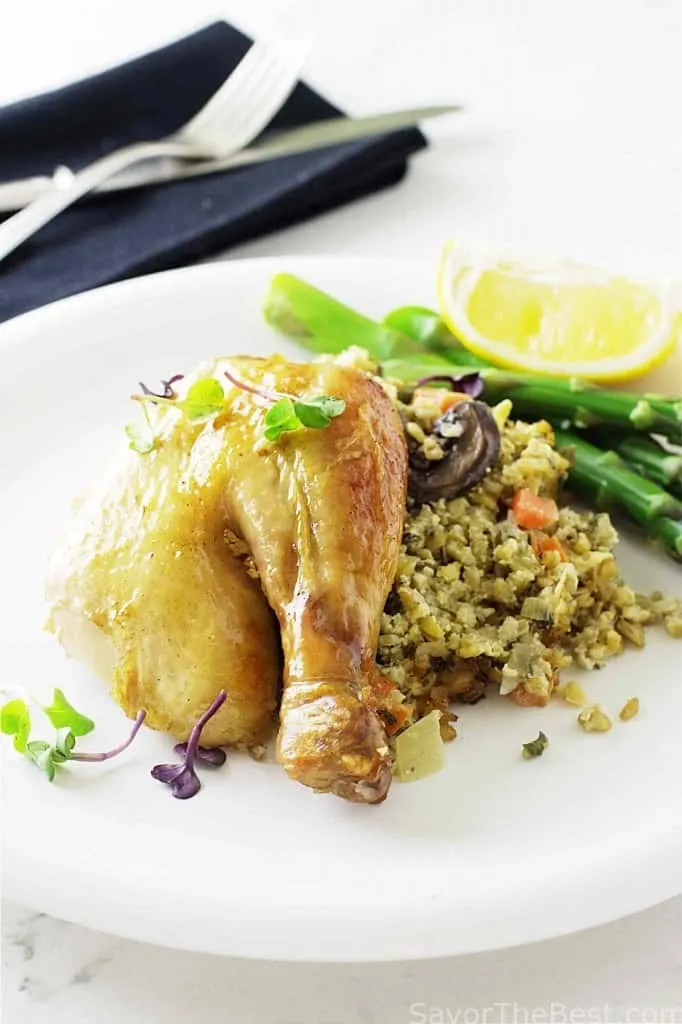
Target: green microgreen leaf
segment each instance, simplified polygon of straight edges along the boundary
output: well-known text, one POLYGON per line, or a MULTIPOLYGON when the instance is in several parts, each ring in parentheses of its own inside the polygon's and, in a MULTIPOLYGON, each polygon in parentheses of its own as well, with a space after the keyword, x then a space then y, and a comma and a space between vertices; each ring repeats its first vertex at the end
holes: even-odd
POLYGON ((192 384, 188 390, 186 397, 181 401, 177 403, 177 407, 183 410, 189 421, 194 423, 209 419, 221 412, 224 406, 225 394, 222 385, 212 377, 207 377, 199 380, 192 384))
POLYGON ((333 396, 322 395, 309 398, 293 399, 287 396, 280 398, 268 411, 264 419, 265 429, 264 433, 267 440, 274 441, 284 432, 296 430, 302 427, 313 429, 322 429, 328 426, 333 418, 342 414, 345 409, 345 401, 333 396))
POLYGON ((297 430, 301 428, 322 429, 328 426, 332 419, 342 414, 346 407, 345 401, 334 396, 325 395, 297 398, 251 384, 241 380, 227 370, 223 373, 233 385, 245 391, 265 399, 273 403, 264 418, 264 437, 270 442, 276 441, 283 433, 297 430))
POLYGON ((302 424, 296 413, 293 400, 288 397, 283 397, 273 404, 264 417, 265 428, 264 435, 268 441, 276 441, 282 433, 299 429, 302 424))
POLYGON ((19 698, 5 704, 0 710, 0 730, 3 734, 13 736, 14 749, 21 753, 25 752, 31 726, 30 712, 27 703, 19 698))
POLYGON ((55 748, 44 741, 30 741, 26 747, 26 753, 30 760, 37 765, 38 768, 43 771, 50 782, 54 780, 56 768, 55 753, 55 748))
POLYGON ((94 721, 81 714, 69 703, 61 690, 55 687, 51 705, 44 707, 45 713, 56 730, 70 730, 74 737, 84 736, 92 731, 95 727, 94 721))
POLYGON ((129 447, 134 451, 140 454, 147 454, 155 449, 158 441, 150 424, 146 421, 130 422, 125 427, 125 432, 129 440, 129 447))
POLYGON ((57 735, 55 743, 55 751, 64 761, 69 759, 76 744, 76 737, 72 730, 68 727, 57 730, 57 735))
POLYGON ((49 781, 54 781, 57 768, 70 761, 89 762, 102 762, 115 757, 130 746, 145 720, 146 712, 140 709, 128 738, 113 749, 103 752, 80 753, 75 751, 77 737, 86 735, 94 729, 94 722, 76 710, 66 699, 62 691, 55 687, 51 705, 42 708, 57 732, 53 744, 43 740, 28 740, 31 724, 28 703, 19 699, 11 701, 0 709, 0 720, 1 732, 14 737, 15 750, 22 753, 44 773, 49 781))
POLYGON ((156 448, 158 444, 158 439, 154 431, 147 407, 143 402, 141 409, 143 417, 142 421, 131 422, 125 426, 125 432, 129 440, 129 447, 134 451, 140 454, 147 454, 156 448))
POLYGON ((522 745, 522 755, 524 759, 533 759, 542 756, 549 743, 547 736, 541 731, 539 731, 537 738, 522 745))
POLYGON ((294 402, 294 410, 303 426, 314 429, 321 429, 327 427, 332 419, 342 414, 345 410, 345 401, 333 396, 323 395, 307 399, 299 399, 294 402))

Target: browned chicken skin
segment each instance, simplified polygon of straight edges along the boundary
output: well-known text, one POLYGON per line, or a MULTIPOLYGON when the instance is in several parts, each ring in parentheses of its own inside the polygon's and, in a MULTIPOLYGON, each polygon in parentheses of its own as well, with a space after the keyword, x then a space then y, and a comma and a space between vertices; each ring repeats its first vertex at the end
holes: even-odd
POLYGON ((226 454, 232 465, 229 510, 254 555, 266 597, 279 618, 285 662, 277 756, 289 775, 309 786, 363 802, 376 802, 384 798, 390 782, 390 756, 384 728, 373 710, 375 683, 384 683, 374 663, 382 610, 395 573, 404 516, 407 460, 403 428, 391 401, 375 381, 359 372, 328 364, 294 365, 278 361, 239 361, 233 363, 236 373, 287 394, 329 394, 345 399, 346 410, 326 428, 285 435, 254 460, 251 451, 262 430, 262 417, 267 404, 234 388, 229 395, 233 419, 226 454))
POLYGON ((209 466, 195 459, 195 446, 203 427, 192 427, 174 411, 158 416, 161 444, 145 456, 126 449, 77 504, 66 534, 51 560, 46 593, 51 606, 50 625, 68 651, 112 684, 112 694, 131 718, 143 708, 149 725, 185 741, 197 719, 224 686, 228 700, 201 734, 205 746, 261 743, 272 734, 280 677, 277 625, 258 584, 226 545, 222 498, 226 484, 226 468, 222 458, 209 466))
POLYGON ((130 453, 115 486, 109 486, 101 514, 77 515, 70 546, 55 560, 49 586, 57 628, 75 614, 102 629, 113 643, 114 693, 129 714, 145 706, 153 725, 183 737, 199 704, 206 705, 222 685, 228 692, 227 708, 208 738, 209 743, 247 742, 262 731, 273 703, 273 669, 280 654, 261 591, 225 546, 225 529, 243 538, 257 568, 262 589, 279 622, 285 664, 277 756, 289 776, 313 788, 365 803, 384 799, 391 779, 391 756, 379 712, 394 693, 374 665, 381 613, 396 570, 405 504, 407 457, 403 428, 392 402, 374 380, 357 371, 330 364, 292 364, 275 357, 268 359, 223 359, 201 368, 200 376, 214 375, 226 388, 226 406, 213 423, 193 428, 176 409, 157 411, 155 419, 163 435, 160 449, 146 456, 130 453), (347 409, 324 429, 304 429, 264 443, 263 422, 269 400, 228 384, 225 369, 248 384, 293 396, 328 394, 344 399, 347 409), (170 559, 145 560, 144 586, 134 571, 144 553, 159 548, 158 530, 187 554, 186 573, 159 616, 154 595, 177 570, 170 559), (194 658, 171 640, 174 624, 195 623, 214 637, 209 661, 194 658), (160 667, 153 659, 159 629, 176 662, 172 672, 170 654, 160 667), (119 514, 135 521, 136 538, 129 529, 111 530, 122 494, 127 496, 119 514), (151 522, 139 517, 139 502, 152 494, 159 502, 151 522), (143 641, 144 613, 150 617, 150 635, 143 641), (201 612, 201 601, 214 611, 201 612))

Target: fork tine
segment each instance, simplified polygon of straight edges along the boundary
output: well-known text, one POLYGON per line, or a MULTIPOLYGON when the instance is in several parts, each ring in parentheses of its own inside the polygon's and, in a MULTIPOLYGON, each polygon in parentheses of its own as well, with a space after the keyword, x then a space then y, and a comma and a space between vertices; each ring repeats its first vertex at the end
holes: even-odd
POLYGON ((310 46, 309 42, 299 40, 290 44, 285 52, 278 54, 277 67, 273 66, 266 82, 261 87, 261 107, 268 103, 273 111, 267 118, 262 110, 258 116, 255 110, 255 100, 251 119, 253 123, 258 121, 258 127, 251 127, 251 137, 258 133, 264 128, 271 117, 284 103, 297 84, 300 72, 305 62, 310 46))
POLYGON ((266 44, 260 41, 253 43, 246 54, 217 91, 192 119, 183 126, 180 131, 185 138, 201 130, 206 122, 212 120, 218 112, 222 111, 240 97, 240 93, 249 88, 249 81, 254 78, 259 78, 264 68, 274 60, 274 51, 266 44))
POLYGON ((220 119, 221 112, 224 119, 229 113, 231 124, 243 123, 251 120, 254 114, 270 96, 272 104, 277 102, 282 94, 286 95, 293 86, 292 77, 298 74, 301 60, 297 53, 282 53, 274 52, 269 55, 269 59, 263 61, 258 70, 251 76, 239 93, 239 106, 230 112, 225 108, 217 112, 220 119))
POLYGON ((178 132, 178 138, 204 145, 209 142, 222 152, 238 150, 250 142, 266 125, 294 87, 309 48, 309 42, 302 39, 295 39, 275 47, 263 42, 255 43, 224 84, 199 113, 178 132))
POLYGON ((225 103, 215 107, 210 120, 206 120, 202 126, 202 134, 209 125, 217 134, 240 136, 243 145, 257 134, 281 105, 293 87, 307 52, 307 47, 301 42, 286 45, 284 49, 263 48, 261 61, 238 90, 234 91, 225 103))

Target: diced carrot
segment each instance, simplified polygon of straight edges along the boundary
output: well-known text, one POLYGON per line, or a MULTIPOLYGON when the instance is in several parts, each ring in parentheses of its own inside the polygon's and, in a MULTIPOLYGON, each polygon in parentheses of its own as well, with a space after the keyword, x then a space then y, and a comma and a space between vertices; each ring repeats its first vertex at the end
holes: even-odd
POLYGON ((558 539, 555 537, 541 533, 533 535, 532 546, 537 555, 541 555, 547 552, 553 551, 558 553, 561 561, 565 562, 569 561, 568 555, 558 539))
POLYGON ((389 712, 385 710, 382 716, 387 735, 391 736, 394 735, 410 724, 413 716, 412 710, 409 706, 401 705, 394 705, 389 712))
POLYGON ((556 522, 558 518, 558 508, 556 502, 552 499, 539 496, 535 494, 528 488, 521 488, 514 496, 512 507, 517 524, 523 529, 544 529, 556 522))
POLYGON ((465 394, 442 388, 429 387, 425 386, 424 387, 416 389, 413 395, 413 404, 426 410, 438 409, 442 414, 454 405, 464 400, 468 400, 469 396, 465 394))
POLYGON ((397 690, 394 682, 382 673, 377 673, 372 676, 371 683, 371 696, 378 700, 382 700, 392 694, 397 690))

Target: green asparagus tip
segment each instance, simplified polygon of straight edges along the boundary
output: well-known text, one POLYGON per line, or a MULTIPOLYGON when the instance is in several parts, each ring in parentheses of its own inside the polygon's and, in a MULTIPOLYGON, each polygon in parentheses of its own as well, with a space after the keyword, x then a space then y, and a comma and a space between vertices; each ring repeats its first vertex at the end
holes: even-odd
POLYGON ((629 417, 633 425, 639 430, 647 430, 651 429, 654 419, 653 410, 651 404, 645 399, 641 399, 634 407, 629 417))

